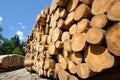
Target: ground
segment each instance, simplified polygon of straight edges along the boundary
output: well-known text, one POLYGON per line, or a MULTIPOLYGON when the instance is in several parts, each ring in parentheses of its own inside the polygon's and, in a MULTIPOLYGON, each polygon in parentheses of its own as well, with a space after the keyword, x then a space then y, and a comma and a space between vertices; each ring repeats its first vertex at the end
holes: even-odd
POLYGON ((32 73, 28 72, 24 67, 23 69, 21 69, 13 71, 8 72, 0 73, 0 80, 48 80, 46 79, 40 78, 36 73, 32 73))

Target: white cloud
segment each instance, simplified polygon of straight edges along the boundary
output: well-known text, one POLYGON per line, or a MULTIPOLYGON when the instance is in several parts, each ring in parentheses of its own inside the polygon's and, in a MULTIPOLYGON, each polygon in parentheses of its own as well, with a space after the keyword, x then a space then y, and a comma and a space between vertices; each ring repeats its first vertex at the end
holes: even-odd
POLYGON ((27 27, 23 25, 23 26, 20 27, 23 28, 23 29, 27 27))
POLYGON ((0 25, 3 20, 3 17, 0 16, 0 25))
POLYGON ((21 25, 24 23, 20 22, 17 24, 21 25))
POLYGON ((0 22, 2 22, 3 21, 3 17, 0 16, 0 22))
POLYGON ((17 33, 16 33, 19 37, 20 40, 23 40, 24 39, 24 35, 22 31, 17 31, 17 33))

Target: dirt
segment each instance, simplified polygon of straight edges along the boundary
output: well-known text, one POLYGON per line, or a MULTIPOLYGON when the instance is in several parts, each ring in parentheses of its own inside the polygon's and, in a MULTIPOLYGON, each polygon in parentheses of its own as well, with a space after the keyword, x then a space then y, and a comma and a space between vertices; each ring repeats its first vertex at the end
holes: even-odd
POLYGON ((0 80, 46 80, 48 79, 44 79, 40 77, 35 73, 31 73, 29 72, 24 68, 21 69, 13 71, 0 73, 0 80))

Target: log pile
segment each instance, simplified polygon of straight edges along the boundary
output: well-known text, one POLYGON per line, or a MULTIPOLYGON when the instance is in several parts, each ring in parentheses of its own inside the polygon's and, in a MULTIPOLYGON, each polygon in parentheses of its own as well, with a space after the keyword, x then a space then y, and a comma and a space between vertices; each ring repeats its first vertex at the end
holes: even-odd
POLYGON ((41 12, 37 17, 36 22, 30 35, 29 35, 25 45, 24 49, 26 53, 25 60, 25 65, 26 69, 30 71, 34 71, 40 75, 40 76, 43 75, 48 77, 59 78, 59 80, 79 80, 79 78, 81 78, 85 79, 103 71, 107 69, 115 66, 120 64, 115 64, 116 58, 116 56, 120 56, 120 0, 67 0, 52 0, 52 2, 51 7, 47 7, 43 10, 41 12))
POLYGON ((1 55, 0 58, 0 72, 13 70, 21 68, 25 67, 24 66, 24 56, 15 54, 12 54, 8 55, 1 55))

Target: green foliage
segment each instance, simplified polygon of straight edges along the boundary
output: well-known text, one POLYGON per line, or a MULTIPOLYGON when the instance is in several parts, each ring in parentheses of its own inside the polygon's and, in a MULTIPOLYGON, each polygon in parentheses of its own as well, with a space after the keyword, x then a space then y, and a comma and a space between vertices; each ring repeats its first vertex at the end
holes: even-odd
MULTIPOLYGON (((23 50, 24 42, 20 42, 20 40, 18 36, 16 35, 9 40, 9 39, 3 37, 1 33, 0 33, 0 51, 0 55, 9 54, 16 54, 25 55, 24 51, 23 50)), ((2 31, 2 29, 0 26, 0 32, 2 31)))

